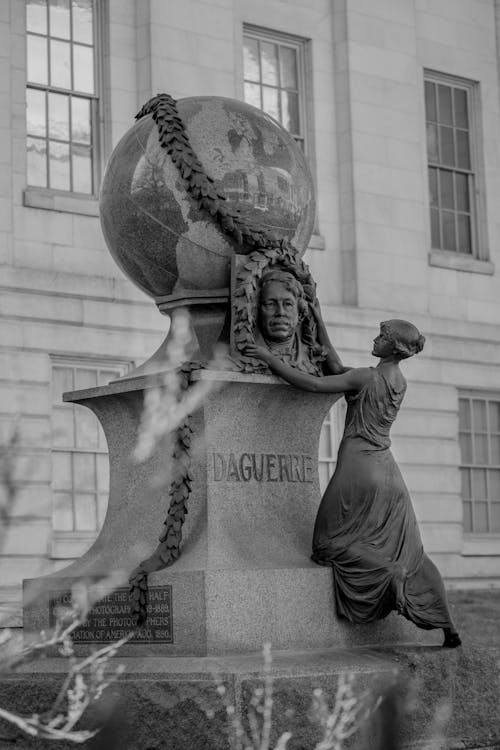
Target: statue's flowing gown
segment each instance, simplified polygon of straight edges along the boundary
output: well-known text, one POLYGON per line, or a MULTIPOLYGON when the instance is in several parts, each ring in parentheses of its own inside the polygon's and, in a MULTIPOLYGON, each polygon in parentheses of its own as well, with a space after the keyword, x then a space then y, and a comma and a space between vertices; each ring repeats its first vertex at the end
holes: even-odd
POLYGON ((404 396, 407 384, 398 370, 386 376, 380 368, 372 368, 372 379, 359 392, 345 395, 348 405, 344 435, 339 449, 336 469, 322 500, 316 520, 313 543, 313 561, 333 567, 337 613, 355 623, 366 623, 384 617, 395 608, 422 629, 452 627, 443 583, 438 570, 424 552, 416 519, 407 488, 390 449, 390 431, 404 396))

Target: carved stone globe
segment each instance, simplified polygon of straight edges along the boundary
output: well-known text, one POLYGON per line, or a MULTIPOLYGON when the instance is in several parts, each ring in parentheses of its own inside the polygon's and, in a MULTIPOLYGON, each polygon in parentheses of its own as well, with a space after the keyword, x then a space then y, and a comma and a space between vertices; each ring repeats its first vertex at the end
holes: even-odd
MULTIPOLYGON (((189 195, 184 182, 166 150, 160 146, 158 129, 150 114, 130 128, 113 151, 104 176, 100 202, 102 228, 108 246, 116 262, 130 279, 145 292, 156 299, 167 295, 221 289, 229 286, 230 258, 234 252, 246 254, 254 248, 249 245, 240 245, 221 229, 217 221, 189 195)), ((313 228, 315 209, 313 183, 305 157, 295 141, 280 125, 264 112, 242 102, 222 97, 191 97, 177 101, 177 108, 192 147, 208 176, 214 180, 216 191, 225 195, 228 208, 239 210, 243 219, 276 236, 290 240, 301 254, 305 251, 313 228)))

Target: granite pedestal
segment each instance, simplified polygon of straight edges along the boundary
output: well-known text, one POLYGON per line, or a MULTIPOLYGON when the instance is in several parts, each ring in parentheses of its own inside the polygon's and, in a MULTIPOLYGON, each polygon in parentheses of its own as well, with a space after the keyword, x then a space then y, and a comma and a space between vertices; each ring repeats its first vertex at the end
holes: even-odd
MULTIPOLYGON (((335 396, 302 392, 272 376, 208 371, 197 371, 194 378, 211 381, 214 387, 194 416, 192 455, 193 490, 189 499, 181 556, 174 565, 149 576, 150 590, 161 602, 139 640, 124 647, 124 654, 178 656, 229 654, 257 651, 266 640, 279 649, 324 648, 417 640, 436 643, 436 634, 424 635, 396 616, 370 626, 354 627, 339 622, 335 615, 331 569, 317 566, 309 560, 313 524, 320 497, 317 467, 318 444, 321 424, 335 396)), ((84 578, 95 584, 111 571, 118 572, 119 582, 125 588, 130 571, 154 550, 168 509, 168 485, 156 481, 167 461, 168 444, 160 442, 148 462, 138 463, 132 459, 146 389, 158 384, 156 377, 148 376, 64 395, 66 400, 92 409, 101 422, 108 441, 110 460, 110 500, 104 526, 94 545, 81 559, 54 575, 25 582, 24 626, 27 631, 38 631, 51 625, 51 602, 70 589, 73 581, 84 578)), ((130 629, 126 588, 121 589, 111 620, 100 618, 105 608, 97 613, 92 627, 96 643, 115 639, 130 629)), ((93 646, 90 637, 76 644, 83 651, 93 646)))

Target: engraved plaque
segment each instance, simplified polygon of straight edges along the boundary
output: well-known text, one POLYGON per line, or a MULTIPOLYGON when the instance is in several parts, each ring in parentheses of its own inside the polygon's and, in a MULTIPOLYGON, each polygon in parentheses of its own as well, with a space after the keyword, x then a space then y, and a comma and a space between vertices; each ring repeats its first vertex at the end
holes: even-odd
MULTIPOLYGON (((130 612, 130 602, 128 588, 119 588, 96 602, 90 611, 85 622, 72 633, 73 643, 97 644, 110 643, 118 640, 135 631, 130 643, 173 643, 172 604, 172 586, 166 585, 149 588, 147 611, 148 617, 146 624, 136 629, 135 621, 130 612)), ((57 607, 71 607, 71 592, 52 592, 49 602, 49 620, 52 627, 55 623, 57 607)))

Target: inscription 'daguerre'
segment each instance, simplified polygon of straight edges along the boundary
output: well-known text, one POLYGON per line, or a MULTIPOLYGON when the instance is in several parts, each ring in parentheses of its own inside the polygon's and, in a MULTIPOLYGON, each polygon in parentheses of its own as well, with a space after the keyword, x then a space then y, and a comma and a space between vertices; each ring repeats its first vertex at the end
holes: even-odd
POLYGON ((313 483, 313 459, 311 455, 297 454, 250 453, 232 453, 226 454, 213 452, 211 461, 212 477, 214 481, 241 482, 253 481, 262 482, 288 482, 313 483))
MULTIPOLYGON (((131 642, 136 643, 173 643, 172 614, 172 591, 169 585, 148 588, 147 622, 144 627, 136 628, 135 620, 130 611, 129 589, 120 588, 97 601, 88 614, 86 621, 72 633, 72 638, 75 643, 104 643, 116 641, 134 632, 131 642)), ((49 600, 49 620, 52 627, 55 623, 56 610, 62 607, 66 608, 71 606, 71 592, 54 592, 49 600)))

